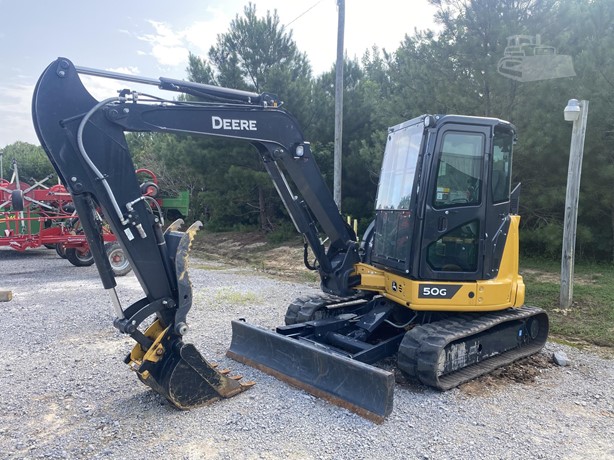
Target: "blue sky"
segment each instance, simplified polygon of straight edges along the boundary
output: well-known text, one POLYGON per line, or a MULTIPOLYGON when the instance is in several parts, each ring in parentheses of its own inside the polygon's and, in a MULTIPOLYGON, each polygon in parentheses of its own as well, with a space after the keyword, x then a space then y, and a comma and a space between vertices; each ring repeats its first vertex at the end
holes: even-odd
MULTIPOLYGON (((67 57, 77 65, 153 77, 185 78, 188 50, 205 58, 210 46, 214 45, 217 35, 227 31, 231 20, 242 11, 249 0, 178 0, 171 2, 158 0, 106 1, 68 0, 0 0, 0 149, 16 140, 39 144, 31 123, 30 107, 33 88, 38 77, 49 63, 59 56, 67 57)), ((406 33, 433 26, 432 19, 434 11, 425 0, 346 0, 345 49, 350 57, 359 57, 373 45, 392 50, 396 49, 406 33)), ((316 75, 330 69, 336 58, 337 22, 336 0, 254 0, 259 17, 276 9, 283 25, 287 23, 300 50, 306 52, 316 75)), ((103 79, 91 79, 85 84, 98 99, 114 95, 117 87, 127 86, 103 79)))

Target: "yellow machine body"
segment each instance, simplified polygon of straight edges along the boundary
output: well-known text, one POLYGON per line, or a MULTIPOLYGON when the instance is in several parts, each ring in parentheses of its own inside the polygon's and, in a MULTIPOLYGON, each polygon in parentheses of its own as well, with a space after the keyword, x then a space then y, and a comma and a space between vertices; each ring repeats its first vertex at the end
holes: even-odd
POLYGON ((501 310, 512 307, 519 307, 524 304, 525 290, 523 279, 519 272, 518 250, 519 240, 519 216, 513 215, 511 219, 507 240, 497 277, 490 280, 481 280, 469 282, 423 281, 412 280, 397 274, 385 271, 368 264, 360 263, 356 265, 356 272, 361 278, 361 283, 356 289, 375 291, 387 298, 399 304, 404 305, 414 310, 427 311, 481 312, 501 310), (428 285, 432 289, 443 290, 458 289, 450 299, 435 298, 421 298, 419 294, 420 288, 428 285))

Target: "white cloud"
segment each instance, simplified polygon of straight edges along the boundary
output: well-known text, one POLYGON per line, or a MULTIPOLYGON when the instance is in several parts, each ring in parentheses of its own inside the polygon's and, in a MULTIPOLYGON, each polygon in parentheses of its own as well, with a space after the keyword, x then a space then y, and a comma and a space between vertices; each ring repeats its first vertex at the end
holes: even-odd
POLYGON ((155 34, 146 34, 138 37, 139 39, 148 43, 151 47, 149 54, 153 56, 160 65, 167 66, 177 66, 187 61, 188 57, 188 50, 185 46, 185 33, 181 31, 177 32, 165 23, 149 20, 148 22, 155 30, 155 34))
POLYGON ((224 32, 230 22, 230 18, 220 8, 207 8, 207 20, 194 22, 184 29, 175 29, 166 23, 152 20, 146 21, 154 28, 154 33, 141 35, 136 38, 149 44, 150 48, 148 52, 139 51, 139 54, 148 54, 155 58, 160 65, 174 67, 185 67, 188 61, 189 51, 199 55, 205 55, 211 46, 215 44, 218 34, 224 32))
MULTIPOLYGON (((432 16, 435 8, 423 2, 398 2, 398 0, 380 0, 378 9, 364 8, 360 2, 346 5, 345 38, 344 42, 347 55, 351 58, 361 58, 364 52, 375 44, 390 51, 394 51, 403 39, 405 34, 411 34, 415 28, 433 27, 432 16)), ((203 16, 185 28, 176 28, 165 22, 149 20, 148 24, 152 27, 153 33, 142 35, 137 38, 149 44, 149 49, 144 53, 154 57, 160 65, 182 71, 187 63, 189 51, 206 58, 210 46, 215 45, 218 34, 227 32, 231 21, 237 14, 241 15, 240 1, 230 1, 224 8, 209 6, 203 16)), ((310 9, 300 2, 281 2, 277 0, 258 0, 257 5, 257 14, 260 18, 268 11, 277 10, 281 24, 290 24, 287 30, 291 32, 300 50, 307 53, 316 75, 328 70, 333 66, 336 58, 337 24, 338 16, 336 1, 328 0, 320 2, 310 9)))
MULTIPOLYGON (((11 84, 9 85, 0 85, 0 121, 0 149, 15 142, 15 138, 21 141, 40 145, 33 126, 31 108, 35 84, 11 84)), ((97 100, 101 100, 118 95, 119 91, 126 88, 148 94, 152 94, 161 97, 168 97, 168 93, 164 92, 153 86, 87 75, 80 75, 80 79, 90 94, 97 100)), ((127 67, 107 68, 108 71, 131 75, 140 75, 140 70, 136 67, 127 67)))
POLYGON ((176 33, 166 23, 150 20, 148 22, 154 28, 156 33, 154 35, 150 34, 144 35, 142 39, 158 45, 169 47, 176 47, 182 43, 182 38, 181 33, 176 33))
POLYGON ((0 124, 0 148, 14 142, 15 133, 20 133, 19 140, 36 144, 39 144, 31 119, 31 108, 34 85, 13 84, 13 85, 0 86, 0 100, 2 100, 2 104, 0 104, 0 119, 3 121, 0 124))
POLYGON ((114 72, 131 75, 139 75, 140 73, 138 67, 134 66, 123 66, 125 67, 109 68, 105 70, 109 71, 114 72))
POLYGON ((199 21, 194 23, 184 31, 186 40, 192 51, 198 54, 206 54, 211 46, 213 46, 216 42, 217 36, 222 30, 216 30, 215 26, 216 22, 219 24, 220 20, 213 20, 211 21, 199 21))
MULTIPOLYGON (((150 10, 150 21, 137 20, 128 28, 125 21, 109 24, 122 39, 122 45, 111 45, 114 62, 138 63, 140 68, 112 69, 118 72, 139 75, 142 71, 147 76, 163 75, 174 78, 184 78, 189 51, 206 58, 209 48, 215 44, 219 34, 227 32, 232 19, 242 15, 246 0, 212 0, 207 2, 194 2, 197 8, 182 11, 150 10)), ((61 34, 48 33, 49 39, 43 41, 36 48, 45 58, 33 54, 34 48, 18 48, 29 43, 18 34, 28 32, 16 23, 16 31, 1 30, 0 37, 15 37, 16 47, 5 47, 4 63, 11 62, 0 81, 0 148, 18 139, 29 142, 37 142, 31 120, 31 100, 35 77, 51 56, 56 56, 57 49, 65 49, 67 44, 61 34), (11 59, 9 51, 19 54, 20 59, 11 59)), ((376 9, 366 0, 346 1, 345 46, 348 57, 359 57, 374 43, 391 51, 396 49, 404 34, 411 33, 415 27, 433 27, 432 19, 433 7, 423 0, 402 1, 396 0, 378 0, 376 9)), ((262 17, 269 11, 277 10, 281 24, 288 24, 300 50, 308 54, 315 76, 330 69, 336 58, 337 0, 322 0, 310 8, 316 1, 304 2, 273 0, 257 0, 257 16, 262 17)), ((82 76, 87 88, 98 100, 116 95, 118 90, 127 88, 158 95, 165 94, 154 87, 113 80, 82 76)), ((109 43, 100 41, 95 34, 85 34, 83 39, 69 44, 77 46, 76 55, 83 49, 95 68, 97 62, 113 63, 108 61, 109 43)), ((51 16, 45 24, 53 29, 54 20, 51 16)), ((8 2, 19 6, 28 2, 8 2)))
POLYGON ((214 46, 217 40, 217 36, 227 30, 232 18, 228 15, 228 11, 213 7, 207 8, 207 15, 208 19, 204 21, 196 21, 184 30, 185 39, 192 52, 202 55, 206 55, 211 46, 214 46))
POLYGON ((102 100, 111 97, 117 96, 119 90, 123 89, 127 84, 119 81, 106 78, 90 76, 88 75, 81 75, 80 78, 83 84, 91 95, 98 100, 102 100))
POLYGON ((160 45, 154 45, 152 48, 152 54, 154 58, 158 61, 158 63, 164 66, 177 66, 183 63, 187 62, 189 52, 187 48, 181 47, 171 47, 160 45))

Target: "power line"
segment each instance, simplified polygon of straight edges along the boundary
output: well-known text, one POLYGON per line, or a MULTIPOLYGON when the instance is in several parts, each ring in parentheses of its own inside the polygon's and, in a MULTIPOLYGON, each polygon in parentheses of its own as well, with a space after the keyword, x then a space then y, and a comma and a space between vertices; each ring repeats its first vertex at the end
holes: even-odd
POLYGON ((321 3, 322 0, 320 0, 314 4, 309 8, 294 19, 287 24, 286 23, 286 27, 290 26, 293 23, 299 19, 310 11, 320 3, 321 3))

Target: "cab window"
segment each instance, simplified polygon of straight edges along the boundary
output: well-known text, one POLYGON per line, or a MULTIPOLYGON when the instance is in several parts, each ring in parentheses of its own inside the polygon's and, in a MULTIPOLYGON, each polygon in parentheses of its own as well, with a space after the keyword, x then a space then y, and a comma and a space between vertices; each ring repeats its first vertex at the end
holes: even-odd
POLYGON ((472 205, 477 205, 481 204, 482 170, 485 138, 483 134, 477 133, 468 133, 446 132, 443 137, 441 153, 438 165, 436 187, 433 204, 434 208, 443 208, 472 205))
POLYGON ((494 140, 491 189, 493 204, 509 201, 511 181, 511 165, 513 138, 513 133, 509 132, 495 130, 494 140))

